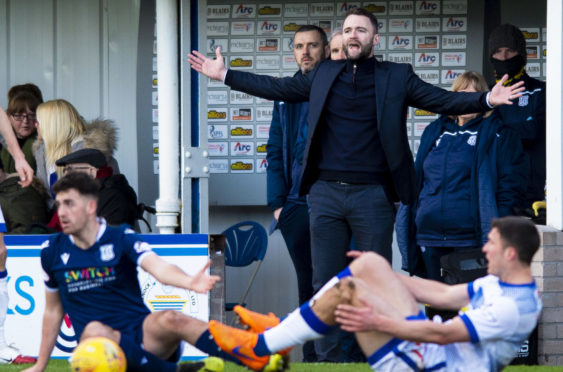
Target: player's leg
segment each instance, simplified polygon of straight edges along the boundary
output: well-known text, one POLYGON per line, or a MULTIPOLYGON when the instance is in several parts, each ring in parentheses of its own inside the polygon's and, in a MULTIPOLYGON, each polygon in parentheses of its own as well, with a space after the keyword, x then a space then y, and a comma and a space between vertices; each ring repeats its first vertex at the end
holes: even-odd
MULTIPOLYGON (((7 364, 5 363, 18 364, 33 363, 37 362, 36 358, 21 355, 18 349, 7 344, 5 337, 5 324, 7 315, 9 299, 7 284, 7 272, 6 268, 7 250, 4 241, 4 234, 0 232, 0 364, 7 364)), ((1 209, 0 211, 0 217, 1 215, 1 209)))
POLYGON ((144 349, 154 354, 163 359, 168 359, 176 353, 181 341, 185 341, 202 351, 210 355, 216 356, 239 364, 239 360, 222 351, 220 347, 216 344, 208 329, 208 323, 202 321, 185 315, 179 312, 170 310, 152 313, 147 316, 143 323, 143 343, 144 349))
MULTIPOLYGON (((351 275, 350 271, 346 270, 325 284, 313 299, 307 302, 288 315, 282 322, 261 334, 245 331, 227 326, 212 320, 209 325, 210 331, 217 343, 222 349, 237 355, 243 355, 263 357, 284 350, 297 344, 302 344, 307 341, 321 338, 332 330, 336 324, 334 314, 337 305, 346 300, 341 297, 339 278, 351 275)), ((243 315, 241 319, 247 318, 243 315)))
POLYGON ((397 314, 404 317, 412 315, 416 315, 420 312, 417 302, 398 276, 401 275, 394 272, 388 261, 382 256, 376 253, 370 252, 366 252, 350 264, 351 277, 361 279, 379 299, 393 308, 398 312, 397 314))
MULTIPOLYGON (((320 338, 331 330, 336 324, 334 312, 338 304, 348 303, 353 299, 351 291, 343 287, 348 278, 356 277, 364 281, 371 290, 378 295, 378 299, 381 303, 380 308, 404 317, 418 314, 418 307, 415 300, 393 271, 386 259, 376 253, 365 253, 351 264, 349 268, 332 279, 308 302, 290 314, 278 325, 258 335, 235 330, 229 327, 216 323, 210 323, 210 329, 217 342, 223 349, 228 350, 240 346, 238 340, 233 343, 232 339, 243 340, 259 356, 275 353, 308 340, 320 338), (233 333, 238 335, 233 338, 233 333)), ((386 341, 382 339, 380 343, 386 341)))
POLYGON ((7 272, 6 267, 7 251, 6 247, 4 243, 4 234, 0 232, 0 350, 8 347, 7 343, 5 339, 5 324, 7 313, 9 300, 7 286, 7 272))

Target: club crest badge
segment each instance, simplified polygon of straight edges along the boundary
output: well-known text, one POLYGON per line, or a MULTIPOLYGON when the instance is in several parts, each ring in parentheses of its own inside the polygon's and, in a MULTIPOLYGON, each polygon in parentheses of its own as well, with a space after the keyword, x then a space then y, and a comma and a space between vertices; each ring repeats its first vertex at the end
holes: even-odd
POLYGON ((523 107, 527 106, 529 102, 529 96, 525 95, 521 96, 519 98, 518 106, 523 107))
POLYGON ((114 248, 113 244, 108 244, 100 246, 101 260, 104 261, 108 261, 112 260, 115 256, 114 252, 114 248))

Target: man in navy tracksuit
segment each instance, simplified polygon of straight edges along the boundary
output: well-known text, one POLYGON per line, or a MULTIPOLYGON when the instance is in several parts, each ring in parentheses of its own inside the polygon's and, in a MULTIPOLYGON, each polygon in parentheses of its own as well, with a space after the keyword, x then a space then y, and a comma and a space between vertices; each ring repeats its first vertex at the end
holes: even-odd
POLYGON ((529 182, 527 188, 525 201, 520 209, 530 208, 533 201, 545 200, 546 162, 546 83, 533 78, 526 73, 526 43, 522 32, 515 26, 508 24, 503 24, 494 29, 489 38, 489 56, 494 68, 497 83, 504 74, 508 74, 510 78, 504 85, 511 85, 523 81, 526 89, 518 99, 513 101, 513 106, 501 106, 497 108, 504 123, 516 130, 520 135, 524 152, 527 156, 530 167, 529 182))
MULTIPOLYGON (((300 176, 302 168, 303 154, 306 142, 309 110, 309 102, 295 103, 290 103, 275 101, 274 109, 267 146, 267 194, 268 204, 274 215, 271 231, 276 228, 280 229, 296 271, 298 284, 299 301, 300 305, 313 296, 312 270, 308 207, 305 196, 299 196, 300 176)), ((329 53, 327 37, 324 31, 317 26, 307 25, 298 29, 294 37, 293 51, 299 70, 296 75, 308 73, 321 61, 328 57, 329 53)), ((308 341, 303 348, 305 362, 317 361, 313 343, 308 341)))

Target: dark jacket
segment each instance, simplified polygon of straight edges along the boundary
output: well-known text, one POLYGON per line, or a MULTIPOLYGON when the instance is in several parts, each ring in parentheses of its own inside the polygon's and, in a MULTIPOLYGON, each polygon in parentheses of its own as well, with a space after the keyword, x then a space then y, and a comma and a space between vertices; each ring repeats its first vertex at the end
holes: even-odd
POLYGON ((272 211, 284 206, 288 199, 298 203, 306 204, 305 198, 299 195, 299 189, 304 147, 303 136, 307 129, 308 102, 296 103, 288 103, 275 101, 267 146, 267 199, 268 205, 272 211))
POLYGON ((101 185, 99 195, 97 215, 104 217, 109 225, 117 226, 126 223, 135 228, 135 224, 138 215, 137 208, 137 197, 135 192, 130 186, 126 178, 121 174, 98 179, 101 185))
POLYGON ((533 78, 524 73, 522 79, 513 81, 515 82, 524 81, 525 90, 520 98, 514 101, 512 105, 499 106, 498 110, 503 122, 517 131, 521 137, 523 149, 529 163, 529 183, 526 192, 526 199, 525 204, 521 206, 525 208, 530 208, 533 201, 545 200, 546 164, 546 83, 533 78))
MULTIPOLYGON (((474 235, 477 243, 486 243, 492 218, 512 215, 512 209, 524 196, 528 168, 517 134, 502 123, 497 114, 493 112, 488 118, 481 117, 473 120, 480 121, 474 155, 474 163, 471 170, 470 187, 470 213, 474 218, 474 235)), ((423 133, 416 158, 415 165, 417 192, 417 199, 410 205, 401 204, 396 219, 397 242, 403 258, 402 263, 403 268, 410 273, 419 275, 423 274, 420 270, 421 259, 420 250, 416 243, 416 231, 415 220, 416 210, 419 206, 418 198, 425 182, 423 167, 425 159, 446 127, 452 120, 445 115, 430 124, 423 133)))
MULTIPOLYGON (((374 103, 377 108, 377 125, 386 160, 392 175, 394 186, 391 197, 395 200, 399 199, 408 204, 414 200, 416 194, 413 162, 406 131, 407 107, 413 106, 444 114, 456 114, 486 111, 487 107, 485 93, 453 93, 424 82, 414 73, 410 64, 400 64, 389 62, 375 62, 375 80, 376 98, 374 103)), ((305 149, 300 194, 305 196, 318 177, 318 170, 313 166, 319 162, 312 158, 318 156, 319 134, 318 128, 321 121, 328 92, 338 76, 345 67, 346 60, 336 61, 324 60, 312 71, 305 75, 282 78, 276 78, 239 71, 228 70, 224 83, 234 89, 272 100, 282 100, 288 102, 302 102, 309 101, 309 122, 307 144, 305 149)))

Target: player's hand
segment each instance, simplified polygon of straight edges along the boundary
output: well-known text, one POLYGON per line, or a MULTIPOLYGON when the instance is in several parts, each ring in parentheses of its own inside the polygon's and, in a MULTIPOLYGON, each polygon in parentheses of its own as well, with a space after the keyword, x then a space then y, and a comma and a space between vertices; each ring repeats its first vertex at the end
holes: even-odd
POLYGON ((335 319, 340 325, 342 329, 348 332, 365 332, 379 329, 377 323, 380 315, 376 314, 371 306, 364 301, 360 299, 363 305, 362 307, 358 307, 346 304, 339 304, 335 311, 335 319))
POLYGON ((508 105, 512 105, 512 100, 518 98, 523 94, 519 93, 525 90, 524 83, 525 82, 521 81, 511 86, 504 86, 504 83, 508 80, 508 76, 506 73, 499 82, 492 88, 491 93, 489 97, 489 102, 492 106, 496 106, 505 104, 508 105))
POLYGON ((220 277, 215 275, 208 275, 206 272, 211 264, 210 259, 206 264, 196 275, 191 278, 191 282, 189 284, 189 289, 199 293, 206 293, 213 288, 216 282, 220 281, 220 277))
POLYGON ((31 184, 34 172, 23 155, 23 152, 22 155, 23 156, 14 158, 15 162, 15 167, 18 173, 20 180, 18 183, 23 187, 27 187, 31 184))
POLYGON ((197 51, 192 51, 188 56, 188 61, 193 69, 212 79, 222 81, 223 83, 227 70, 225 66, 223 57, 221 53, 221 48, 217 47, 215 50, 216 55, 216 59, 211 59, 202 54, 197 51))

